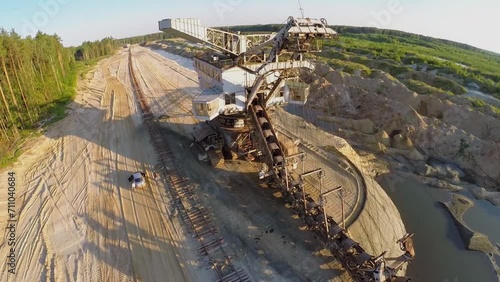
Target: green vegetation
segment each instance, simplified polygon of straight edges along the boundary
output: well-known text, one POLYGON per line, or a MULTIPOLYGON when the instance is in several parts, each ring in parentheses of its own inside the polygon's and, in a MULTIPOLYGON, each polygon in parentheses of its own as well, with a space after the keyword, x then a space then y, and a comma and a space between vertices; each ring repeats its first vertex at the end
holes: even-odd
POLYGON ((24 39, 14 32, 0 31, 0 92, 2 100, 0 111, 2 114, 0 120, 0 137, 9 139, 18 137, 19 131, 29 128, 46 115, 45 109, 55 101, 66 98, 73 95, 74 68, 75 62, 73 54, 60 43, 60 38, 55 35, 47 35, 39 32, 34 38, 29 37, 24 39))
MULTIPOLYGON (((340 35, 338 39, 327 41, 324 45, 324 51, 317 55, 319 59, 347 72, 353 73, 352 68, 360 68, 364 75, 370 75, 366 68, 373 70, 381 70, 388 73, 404 82, 408 80, 417 80, 444 92, 458 95, 466 92, 465 86, 470 83, 476 83, 482 91, 500 98, 500 55, 464 44, 400 31, 364 27, 332 26, 340 35)), ((238 26, 226 28, 233 31, 250 32, 275 32, 281 29, 283 25, 272 24, 268 25, 238 26)), ((417 87, 413 81, 410 86, 417 87)))
POLYGON ((347 73, 354 74, 356 70, 360 70, 363 76, 367 76, 371 75, 371 69, 365 65, 355 62, 347 60, 347 56, 341 54, 336 52, 326 52, 328 53, 319 54, 318 58, 322 61, 326 63, 335 69, 343 70, 342 71, 347 73))
POLYGON ((476 108, 481 108, 485 106, 485 105, 484 101, 477 99, 471 98, 467 98, 472 102, 472 106, 476 108))
POLYGON ((0 154, 1 163, 6 163, 6 156, 18 154, 16 146, 23 138, 32 133, 33 129, 37 127, 41 121, 57 118, 61 115, 59 108, 60 104, 71 99, 74 95, 75 75, 75 61, 71 50, 63 47, 57 35, 48 35, 40 32, 34 37, 21 38, 15 31, 10 32, 0 29, 0 36, 0 141, 0 154))
POLYGON ((458 43, 396 31, 347 27, 333 27, 342 33, 340 38, 326 42, 325 49, 332 49, 340 53, 350 54, 349 59, 367 66, 385 71, 396 77, 408 72, 436 73, 434 82, 424 81, 429 85, 458 95, 467 92, 462 85, 473 82, 477 84, 483 91, 500 97, 500 55, 496 54, 458 43), (407 70, 410 66, 416 70, 407 70), (360 33, 363 31, 371 33, 360 33))
POLYGON ((115 42, 118 44, 124 45, 129 44, 139 44, 145 42, 149 42, 162 40, 172 38, 172 37, 173 36, 163 32, 160 32, 156 33, 139 36, 120 39, 116 39, 115 42))
POLYGON ((472 102, 471 103, 472 107, 477 108, 490 108, 492 112, 498 115, 500 115, 500 108, 496 107, 497 106, 487 104, 487 103, 482 100, 475 98, 467 97, 468 100, 472 102))
POLYGON ((460 143, 459 154, 462 155, 464 154, 465 150, 469 147, 471 146, 463 139, 460 139, 460 143))
POLYGON ((76 73, 75 80, 75 87, 76 85, 76 80, 77 76, 82 79, 83 79, 88 72, 93 69, 94 66, 101 60, 105 58, 110 56, 111 54, 88 60, 77 60, 75 64, 75 75, 76 73))
MULTIPOLYGON (((438 92, 444 92, 459 95, 464 94, 467 92, 466 88, 461 85, 455 80, 437 75, 430 74, 423 72, 411 71, 399 76, 399 77, 403 83, 405 79, 406 80, 415 80, 420 81, 439 90, 438 92)), ((415 91, 421 94, 426 94, 421 92, 415 91)))
POLYGON ((410 79, 401 81, 411 90, 418 93, 423 94, 444 93, 449 95, 453 95, 453 93, 449 91, 443 91, 442 89, 431 86, 421 81, 410 79))
POLYGON ((445 91, 448 91, 458 95, 459 94, 463 94, 467 93, 467 92, 466 88, 460 85, 460 84, 453 80, 444 77, 438 76, 436 76, 431 84, 435 87, 441 89, 445 91))
POLYGON ((106 38, 100 41, 86 42, 79 47, 66 48, 62 46, 60 38, 56 35, 49 35, 39 32, 33 37, 21 38, 15 31, 8 32, 0 28, 0 167, 4 167, 17 159, 21 152, 20 146, 25 142, 27 137, 38 134, 38 128, 55 122, 65 117, 66 105, 74 99, 77 77, 88 71, 103 56, 112 54, 116 47, 115 41, 111 38, 106 38))
POLYGON ((21 145, 31 136, 39 134, 37 129, 60 120, 66 116, 66 106, 74 97, 78 77, 83 78, 85 74, 95 66, 99 60, 114 53, 118 46, 168 38, 171 37, 164 33, 158 33, 116 40, 110 37, 97 41, 90 42, 86 41, 81 46, 66 48, 62 46, 60 38, 56 35, 48 35, 40 32, 34 37, 21 38, 15 31, 8 32, 0 28, 0 168, 10 164, 21 154, 21 145))
POLYGON ((76 48, 74 51, 74 55, 76 60, 91 60, 103 57, 104 56, 112 54, 117 47, 116 41, 112 37, 108 37, 99 41, 89 42, 90 41, 83 42, 81 46, 76 48))

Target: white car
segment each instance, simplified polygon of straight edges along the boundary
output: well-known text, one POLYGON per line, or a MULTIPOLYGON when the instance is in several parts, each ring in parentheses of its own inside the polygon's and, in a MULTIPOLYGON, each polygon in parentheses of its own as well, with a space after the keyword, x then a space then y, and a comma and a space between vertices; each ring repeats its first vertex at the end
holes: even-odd
POLYGON ((145 178, 146 174, 142 172, 135 172, 135 173, 131 175, 128 179, 132 184, 132 188, 139 187, 145 185, 145 181, 144 176, 145 178))

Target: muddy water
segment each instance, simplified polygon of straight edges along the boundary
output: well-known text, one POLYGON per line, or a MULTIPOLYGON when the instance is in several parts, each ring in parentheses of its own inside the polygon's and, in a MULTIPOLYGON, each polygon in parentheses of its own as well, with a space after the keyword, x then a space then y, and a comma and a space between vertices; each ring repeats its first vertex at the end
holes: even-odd
MULTIPOLYGON (((407 179, 401 182, 391 181, 389 177, 385 177, 379 182, 398 208, 408 232, 414 232, 415 249, 417 254, 414 261, 409 265, 407 275, 413 277, 412 281, 435 282, 482 282, 497 281, 491 264, 485 254, 479 252, 466 250, 458 232, 449 214, 439 202, 449 200, 450 192, 436 189, 422 184, 412 179, 407 179)), ((468 192, 461 193, 466 196, 474 202, 474 206, 464 214, 464 221, 471 229, 482 233, 488 236, 493 244, 500 243, 500 208, 494 206, 487 201, 477 200, 468 192)), ((324 130, 331 132, 335 132, 335 126, 330 123, 323 123, 315 118, 318 113, 313 110, 300 107, 294 105, 290 105, 285 108, 290 113, 300 116, 324 130)))
MULTIPOLYGON (((485 254, 478 252, 466 250, 454 224, 448 213, 438 201, 446 201, 449 197, 450 192, 434 189, 411 179, 407 179, 402 182, 394 184, 394 189, 384 188, 400 211, 403 220, 408 231, 414 232, 415 249, 417 254, 414 261, 409 265, 407 275, 414 278, 414 281, 448 281, 453 282, 496 281, 493 269, 485 254)), ((470 228, 484 233, 494 242, 500 241, 500 210, 487 202, 474 200, 475 206, 464 215, 464 219, 470 228)), ((390 182, 390 177, 385 177, 381 182, 382 186, 391 186, 382 184, 390 182)), ((473 199, 469 193, 463 194, 473 199)))
POLYGON ((488 235, 493 244, 500 243, 500 207, 496 207, 486 201, 482 200, 483 201, 475 201, 475 205, 463 216, 464 220, 471 229, 488 235))

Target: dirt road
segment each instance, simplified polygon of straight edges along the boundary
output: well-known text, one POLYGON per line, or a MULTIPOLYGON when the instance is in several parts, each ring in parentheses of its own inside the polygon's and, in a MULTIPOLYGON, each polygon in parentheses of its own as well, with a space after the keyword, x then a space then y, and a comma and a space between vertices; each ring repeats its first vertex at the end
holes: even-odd
MULTIPOLYGON (((10 171, 15 171, 17 175, 16 208, 18 219, 16 234, 16 245, 17 264, 15 276, 7 273, 6 257, 10 249, 2 235, 0 241, 1 266, 0 281, 166 281, 191 281, 200 279, 195 260, 196 248, 189 238, 185 238, 181 229, 169 220, 169 202, 162 184, 148 177, 146 187, 132 189, 127 177, 135 171, 151 171, 156 162, 156 157, 140 120, 131 88, 127 64, 127 53, 123 52, 100 63, 95 71, 80 83, 76 101, 71 104, 68 117, 32 143, 32 147, 10 171)), ((0 198, 0 210, 6 210, 7 193, 1 193, 0 198)), ((0 224, 3 230, 6 225, 7 213, 2 211, 0 224)), ((2 175, 2 184, 6 175, 5 171, 2 175)))

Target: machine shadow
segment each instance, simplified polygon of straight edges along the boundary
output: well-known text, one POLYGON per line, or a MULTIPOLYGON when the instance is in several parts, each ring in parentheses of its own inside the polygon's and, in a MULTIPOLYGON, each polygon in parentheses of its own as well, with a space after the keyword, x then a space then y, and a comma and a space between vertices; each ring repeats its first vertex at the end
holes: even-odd
MULTIPOLYGON (((198 162, 197 155, 199 149, 191 145, 194 141, 178 131, 169 128, 174 124, 163 124, 162 133, 167 140, 176 140, 175 158, 183 161, 178 163, 179 167, 190 180, 197 194, 201 199, 204 205, 214 216, 214 220, 226 242, 238 249, 243 249, 246 253, 263 260, 272 261, 272 266, 279 274, 289 278, 305 279, 301 274, 293 270, 289 260, 278 252, 271 251, 265 245, 271 244, 275 250, 276 244, 293 251, 298 249, 302 252, 306 252, 312 261, 305 262, 303 266, 313 270, 318 277, 332 277, 344 273, 340 266, 336 269, 321 269, 319 265, 336 264, 335 258, 324 254, 324 249, 311 231, 307 230, 305 222, 290 208, 286 208, 285 201, 277 190, 270 186, 267 182, 258 179, 259 165, 241 159, 233 160, 225 160, 224 165, 213 167, 206 163, 198 162)), ((256 273, 262 271, 255 269, 256 273)))
POLYGON ((134 161, 140 162, 134 154, 134 148, 124 142, 123 138, 133 138, 137 139, 143 136, 147 136, 147 132, 143 124, 139 121, 139 117, 131 115, 122 118, 114 116, 114 110, 111 106, 107 108, 99 108, 87 104, 83 104, 73 101, 68 107, 68 116, 43 134, 50 139, 59 139, 71 136, 76 137, 108 150, 115 154, 134 161), (123 136, 119 136, 121 132, 123 136))
MULTIPOLYGON (((99 194, 96 200, 101 202, 102 198, 118 197, 119 190, 139 196, 146 197, 164 197, 153 190, 147 192, 144 187, 132 189, 127 177, 135 171, 142 171, 142 167, 151 168, 157 163, 157 158, 148 158, 137 154, 135 144, 124 139, 142 140, 144 147, 149 141, 149 135, 139 116, 129 115, 122 117, 114 114, 113 102, 110 107, 98 107, 73 101, 68 107, 68 116, 43 134, 47 137, 54 140, 71 137, 77 139, 71 139, 66 146, 74 146, 75 151, 83 150, 83 146, 100 147, 106 155, 99 155, 92 160, 92 164, 106 169, 92 171, 92 178, 88 182, 99 189, 88 192, 99 194), (129 171, 117 168, 128 166, 137 166, 129 171), (84 142, 74 142, 80 140, 84 142)), ((82 251, 90 253, 99 261, 113 268, 123 275, 131 277, 135 275, 132 266, 130 253, 139 250, 148 259, 159 259, 155 264, 161 264, 162 257, 166 257, 169 248, 160 248, 164 246, 170 246, 177 249, 185 249, 186 242, 176 241, 166 237, 159 236, 151 230, 147 230, 124 218, 122 214, 115 211, 109 206, 103 204, 104 209, 90 213, 78 214, 86 219, 87 234, 94 234, 102 238, 101 244, 97 245, 96 240, 85 240, 82 246, 82 251), (160 247, 153 249, 148 242, 156 242, 160 247)), ((147 209, 149 213, 163 212, 156 207, 144 205, 125 195, 124 199, 128 200, 138 208, 147 209)), ((194 263, 189 261, 181 261, 180 267, 185 268, 194 263)), ((160 189, 167 189, 162 183, 158 182, 160 189)), ((148 178, 146 182, 154 180, 148 178)))
MULTIPOLYGON (((137 279, 139 274, 134 272, 132 257, 129 253, 134 251, 136 259, 142 260, 142 264, 149 262, 151 267, 150 271, 154 272, 153 265, 161 265, 162 258, 169 257, 167 253, 169 248, 182 249, 186 249, 186 242, 172 240, 171 238, 159 236, 158 234, 152 234, 150 230, 146 230, 127 220, 116 221, 116 215, 107 209, 102 215, 114 224, 105 226, 91 215, 87 216, 87 226, 100 235, 104 243, 101 247, 92 242, 88 241, 84 244, 83 248, 91 253, 100 261, 116 270, 123 275, 137 279), (157 245, 159 248, 151 248, 150 245, 157 245), (127 233, 123 232, 123 229, 127 229, 127 233), (158 259, 156 263, 153 260, 158 259)), ((178 265, 183 269, 190 266, 199 267, 190 261, 184 261, 178 265)))

